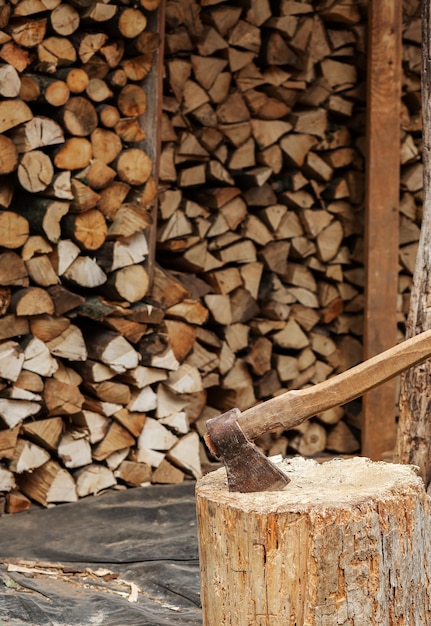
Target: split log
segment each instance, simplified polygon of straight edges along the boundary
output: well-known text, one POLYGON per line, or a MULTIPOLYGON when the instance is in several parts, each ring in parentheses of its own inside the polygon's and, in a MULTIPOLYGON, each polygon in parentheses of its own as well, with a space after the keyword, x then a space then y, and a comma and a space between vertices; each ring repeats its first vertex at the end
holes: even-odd
POLYGON ((15 145, 11 139, 5 136, 1 135, 0 138, 0 175, 9 174, 14 171, 15 171, 18 165, 18 153, 17 149, 15 145))
POLYGON ((6 98, 14 98, 18 96, 20 92, 21 86, 21 81, 18 73, 14 67, 8 63, 4 65, 0 65, 0 95, 6 98))
POLYGON ((67 326, 67 328, 50 340, 46 340, 47 346, 50 352, 53 356, 62 358, 71 361, 85 361, 87 357, 87 351, 83 336, 79 328, 71 324, 67 326))
POLYGON ((10 490, 6 495, 6 512, 10 514, 18 513, 29 509, 31 505, 31 501, 18 491, 14 490, 10 490))
POLYGON ((0 487, 3 492, 9 492, 14 489, 16 485, 13 473, 6 468, 0 467, 0 487))
POLYGON ((31 337, 24 345, 25 360, 23 365, 23 369, 43 376, 50 377, 58 370, 58 362, 50 355, 48 347, 42 341, 35 337, 31 337))
POLYGON ((59 457, 66 468, 77 468, 89 465, 92 459, 90 442, 86 438, 86 433, 84 432, 70 430, 64 434, 62 436, 58 444, 57 452, 59 457))
POLYGON ((80 23, 80 17, 78 12, 72 5, 66 5, 60 4, 50 13, 50 21, 53 31, 58 35, 67 37, 76 31, 80 23))
MULTIPOLYGON (((76 426, 85 428, 89 438, 90 443, 93 444, 100 442, 106 434, 109 428, 111 421, 104 415, 103 411, 99 412, 93 411, 89 409, 85 409, 71 417, 72 421, 76 426)), ((90 400, 86 399, 84 406, 88 406, 90 400)), ((105 403, 106 406, 109 403, 105 403)))
POLYGON ((139 356, 135 349, 122 337, 115 332, 101 329, 94 332, 87 343, 88 354, 90 358, 102 361, 116 372, 121 373, 134 368, 139 364, 139 356))
POLYGON ((114 475, 110 469, 101 465, 92 464, 78 471, 76 481, 76 490, 78 497, 84 497, 90 495, 95 495, 104 489, 108 489, 117 484, 114 475))
POLYGON ((75 482, 70 474, 55 461, 51 460, 31 472, 22 474, 19 478, 18 483, 19 489, 26 495, 33 500, 45 506, 53 503, 70 502, 75 502, 78 498, 76 491, 75 482))
POLYGON ((19 426, 15 426, 14 428, 10 429, 0 430, 0 451, 2 459, 9 460, 13 458, 14 453, 17 442, 19 431, 19 426))
POLYGON ((51 417, 53 418, 42 419, 27 423, 22 426, 24 434, 30 439, 33 440, 45 449, 52 451, 56 450, 63 430, 63 423, 61 417, 51 417))
POLYGON ((89 289, 103 285, 106 281, 106 275, 93 259, 89 257, 78 256, 64 272, 64 278, 72 284, 89 289))
POLYGON ((84 302, 84 298, 78 294, 75 294, 69 291, 62 286, 58 285, 53 286, 48 288, 48 292, 52 299, 53 300, 55 313, 57 315, 61 315, 76 308, 84 302))
POLYGON ((18 210, 22 215, 28 219, 31 213, 31 221, 33 230, 37 233, 48 239, 51 243, 57 243, 60 238, 61 232, 60 222, 64 215, 68 212, 70 204, 69 202, 58 200, 52 200, 40 197, 34 198, 27 196, 21 202, 18 210))
POLYGON ((131 400, 131 392, 128 386, 119 382, 110 380, 95 383, 85 381, 84 386, 85 390, 94 395, 102 401, 123 405, 129 404, 131 400))
POLYGON ((50 460, 50 455, 46 450, 35 444, 22 439, 18 439, 18 442, 14 452, 14 455, 8 468, 15 473, 20 474, 24 472, 31 472, 35 469, 41 466, 50 460))
POLYGON ((199 451, 199 439, 198 434, 194 432, 190 432, 179 440, 169 451, 167 458, 182 469, 192 473, 192 474, 198 480, 202 475, 199 451))
POLYGON ((51 378, 46 381, 44 391, 44 399, 49 416, 67 415, 71 415, 80 411, 84 402, 84 398, 80 391, 71 384, 64 383, 58 380, 51 378))
POLYGON ((55 272, 48 255, 41 255, 39 256, 34 256, 26 261, 26 266, 29 276, 35 284, 41 287, 48 287, 57 284, 59 281, 58 277, 55 272))
POLYGON ((179 484, 183 482, 184 478, 184 474, 181 470, 170 463, 164 458, 153 472, 151 479, 153 483, 160 484, 179 484))
POLYGON ((0 344, 0 377, 8 381, 16 381, 20 375, 24 361, 24 354, 19 344, 13 341, 10 341, 0 344))
POLYGON ((27 318, 20 318, 13 314, 8 314, 0 318, 0 339, 7 339, 11 337, 16 337, 28 334, 29 330, 29 324, 27 318))
POLYGON ((55 73, 57 67, 68 66, 73 64, 76 60, 76 51, 73 45, 66 37, 57 36, 54 36, 43 39, 39 44, 37 48, 37 55, 40 68, 44 71, 50 73, 55 73))
POLYGON ((20 99, 9 99, 1 102, 0 105, 0 133, 2 133, 28 121, 33 118, 33 114, 30 108, 20 99))
POLYGON ((94 460, 101 461, 105 459, 113 453, 128 447, 135 443, 134 437, 124 428, 120 424, 113 422, 104 438, 94 449, 92 455, 94 460))
POLYGON ((45 290, 37 287, 29 287, 16 291, 13 295, 11 301, 11 309, 19 316, 25 317, 44 314, 54 314, 54 306, 51 298, 45 290))
POLYGON ((64 135, 62 129, 54 120, 40 116, 36 116, 29 121, 22 124, 11 131, 10 136, 19 153, 28 152, 40 148, 62 143, 64 142, 64 135))

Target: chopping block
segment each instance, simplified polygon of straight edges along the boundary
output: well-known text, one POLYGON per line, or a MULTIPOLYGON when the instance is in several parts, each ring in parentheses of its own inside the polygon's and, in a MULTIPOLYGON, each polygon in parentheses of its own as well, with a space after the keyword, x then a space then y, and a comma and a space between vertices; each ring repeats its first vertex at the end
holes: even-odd
POLYGON ((201 577, 201 595, 204 626, 394 626, 425 626, 431 623, 431 595, 428 590, 431 577, 431 521, 430 501, 421 480, 412 466, 370 461, 365 458, 335 459, 321 464, 313 460, 298 457, 280 462, 276 464, 289 477, 289 484, 280 491, 243 493, 229 491, 225 467, 208 474, 197 483, 196 491, 201 577))

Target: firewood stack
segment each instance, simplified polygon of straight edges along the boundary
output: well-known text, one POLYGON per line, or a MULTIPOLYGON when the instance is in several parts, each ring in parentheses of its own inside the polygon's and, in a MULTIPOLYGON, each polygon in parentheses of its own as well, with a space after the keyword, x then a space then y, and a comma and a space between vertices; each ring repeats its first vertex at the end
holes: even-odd
POLYGON ((184 409, 168 410, 169 396, 196 386, 194 369, 181 368, 159 329, 165 311, 149 298, 148 248, 156 188, 153 167, 155 119, 146 119, 146 110, 153 110, 154 93, 146 90, 160 41, 159 32, 152 27, 160 0, 142 0, 132 3, 44 0, 0 1, 0 297, 0 505, 9 512, 21 510, 34 500, 43 505, 71 501, 111 486, 182 480, 185 472, 199 474, 198 433, 190 433, 184 409), (168 449, 175 466, 165 459, 168 449))
MULTIPOLYGON (((165 188, 161 192, 158 231, 158 259, 201 298, 210 315, 207 325, 185 313, 182 321, 196 324, 196 341, 185 362, 198 367, 209 398, 205 418, 234 406, 243 409, 290 388, 300 388, 323 380, 362 360, 363 295, 364 277, 362 250, 363 246, 365 98, 365 5, 341 1, 295 2, 287 0, 246 0, 240 3, 209 0, 169 1, 166 6, 166 64, 160 178, 165 188)), ((298 452, 307 456, 328 451, 345 454, 359 451, 357 405, 347 412, 339 408, 316 417, 295 432, 273 434, 258 441, 268 454, 298 452)))
MULTIPOLYGON (((166 13, 164 108, 161 123, 162 147, 156 265, 151 290, 148 266, 152 207, 156 194, 151 133, 156 125, 145 113, 155 108, 145 83, 160 41, 156 29, 150 28, 160 0, 109 2, 44 0, 0 0, 0 389, 0 508, 12 513, 27 508, 33 500, 44 506, 69 501, 110 488, 148 483, 173 483, 201 475, 201 465, 208 461, 201 439, 206 419, 234 406, 244 409, 281 392, 318 382, 362 360, 364 156, 366 6, 341 0, 306 2, 255 0, 167 0, 166 13)), ((401 226, 400 323, 405 319, 420 216, 419 31, 413 7, 406 18, 402 217, 401 226)), ((273 433, 258 442, 267 453, 346 454, 358 451, 358 406, 327 411, 295 431, 273 433)))

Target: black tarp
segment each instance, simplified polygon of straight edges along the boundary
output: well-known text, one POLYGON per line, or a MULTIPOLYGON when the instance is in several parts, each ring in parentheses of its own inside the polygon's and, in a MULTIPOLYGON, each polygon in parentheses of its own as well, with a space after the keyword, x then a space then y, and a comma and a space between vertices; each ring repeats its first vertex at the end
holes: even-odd
POLYGON ((47 509, 34 508, 16 515, 7 515, 0 518, 0 626, 32 625, 37 626, 135 626, 201 625, 199 586, 199 572, 194 490, 193 481, 176 486, 155 486, 108 492, 102 495, 47 509))

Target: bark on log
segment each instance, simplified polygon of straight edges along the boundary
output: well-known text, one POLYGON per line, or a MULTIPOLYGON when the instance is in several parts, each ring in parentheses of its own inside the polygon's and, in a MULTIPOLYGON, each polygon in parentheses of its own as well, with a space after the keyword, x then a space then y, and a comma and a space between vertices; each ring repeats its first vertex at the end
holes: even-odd
MULTIPOLYGON (((423 139, 423 215, 419 245, 414 272, 414 277, 406 335, 410 337, 431 327, 431 318, 425 295, 431 287, 431 256, 427 242, 431 232, 431 157, 430 148, 431 132, 430 128, 431 120, 430 104, 431 100, 430 64, 429 54, 431 47, 430 31, 431 21, 431 4, 429 0, 425 0, 422 5, 422 26, 423 30, 422 59, 422 83, 423 139)), ((418 465, 426 487, 431 483, 431 421, 427 408, 428 386, 430 362, 428 361, 423 364, 410 369, 404 373, 401 380, 400 411, 397 439, 397 457, 400 462, 418 465)))
POLYGON ((429 501, 421 481, 408 466, 374 463, 366 459, 335 460, 322 464, 299 458, 281 465, 291 481, 283 491, 244 494, 227 491, 225 468, 209 474, 198 483, 196 490, 201 570, 201 591, 204 626, 224 623, 229 625, 305 623, 309 625, 343 623, 358 619, 366 623, 426 624, 431 606, 426 592, 429 575, 430 519, 429 501), (407 536, 410 548, 406 553, 404 546, 407 536), (415 593, 411 593, 412 577, 415 582, 415 593))

